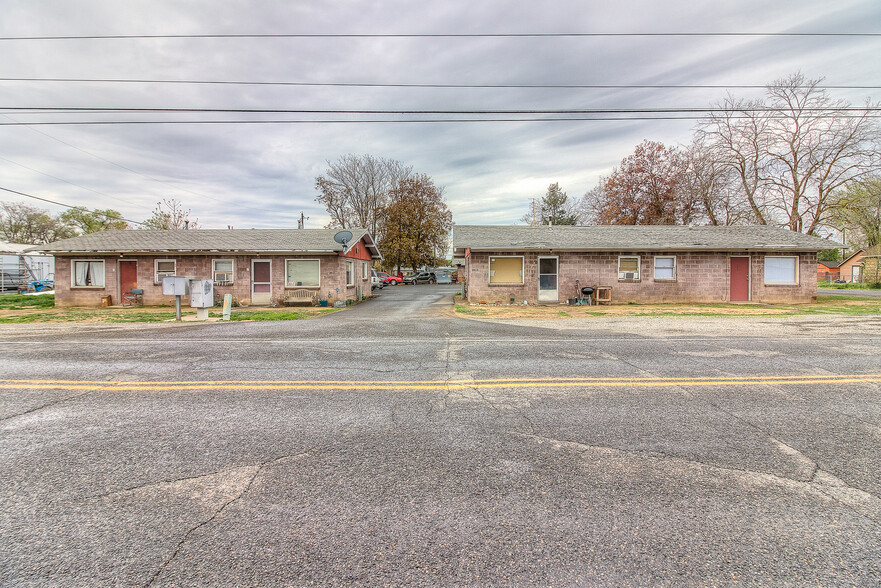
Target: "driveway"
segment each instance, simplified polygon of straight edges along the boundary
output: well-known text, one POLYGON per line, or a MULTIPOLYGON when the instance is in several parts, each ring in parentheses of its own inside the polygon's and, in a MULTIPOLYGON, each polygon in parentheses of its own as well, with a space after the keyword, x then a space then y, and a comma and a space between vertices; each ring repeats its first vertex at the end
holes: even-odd
POLYGON ((876 317, 807 317, 795 319, 647 319, 500 323, 459 318, 450 311, 455 285, 387 288, 374 300, 316 320, 273 323, 146 325, 10 325, 0 329, 0 516, 0 584, 14 586, 236 586, 367 585, 874 584, 881 575, 881 435, 881 325, 876 317))

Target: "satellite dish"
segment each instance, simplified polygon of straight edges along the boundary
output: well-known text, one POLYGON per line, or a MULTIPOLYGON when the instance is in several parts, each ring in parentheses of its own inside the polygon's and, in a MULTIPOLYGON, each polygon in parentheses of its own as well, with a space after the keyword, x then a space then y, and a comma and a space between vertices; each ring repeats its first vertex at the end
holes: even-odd
POLYGON ((333 238, 338 243, 345 247, 348 242, 352 240, 353 237, 353 233, 347 230, 343 230, 336 233, 333 238))

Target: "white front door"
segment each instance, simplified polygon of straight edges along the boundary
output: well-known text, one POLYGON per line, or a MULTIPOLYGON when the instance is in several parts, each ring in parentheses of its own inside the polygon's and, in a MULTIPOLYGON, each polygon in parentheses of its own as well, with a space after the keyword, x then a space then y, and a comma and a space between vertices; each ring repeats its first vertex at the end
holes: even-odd
POLYGON ((271 261, 267 260, 252 260, 252 280, 251 305, 269 305, 271 302, 271 261))
POLYGON ((538 298, 539 302, 558 302, 558 257, 538 257, 538 298))

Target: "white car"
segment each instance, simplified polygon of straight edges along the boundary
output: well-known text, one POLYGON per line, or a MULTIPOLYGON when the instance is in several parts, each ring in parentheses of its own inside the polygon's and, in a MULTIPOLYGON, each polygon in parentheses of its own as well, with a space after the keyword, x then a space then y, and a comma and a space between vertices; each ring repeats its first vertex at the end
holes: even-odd
POLYGON ((376 270, 371 270, 371 290, 378 289, 382 289, 385 284, 379 276, 376 270))

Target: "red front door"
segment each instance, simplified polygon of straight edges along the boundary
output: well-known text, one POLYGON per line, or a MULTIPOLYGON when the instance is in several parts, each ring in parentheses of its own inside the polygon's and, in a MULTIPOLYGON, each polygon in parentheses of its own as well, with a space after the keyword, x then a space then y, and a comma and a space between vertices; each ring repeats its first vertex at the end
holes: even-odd
POLYGON ((137 288, 137 261, 131 260, 125 260, 123 261, 119 261, 119 272, 120 294, 128 292, 133 288, 137 288))
POLYGON ((750 257, 730 257, 730 301, 750 301, 750 276, 749 272, 750 262, 750 257))

